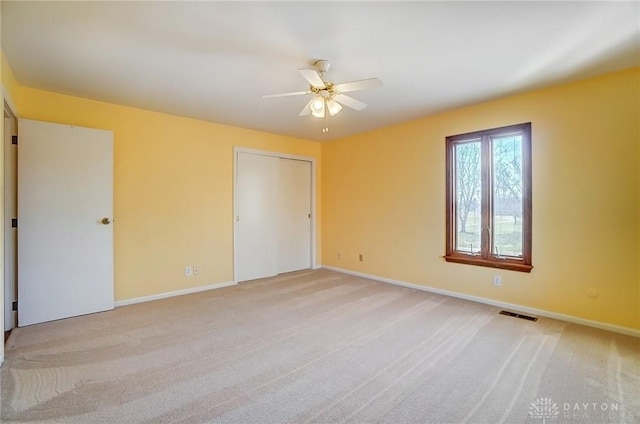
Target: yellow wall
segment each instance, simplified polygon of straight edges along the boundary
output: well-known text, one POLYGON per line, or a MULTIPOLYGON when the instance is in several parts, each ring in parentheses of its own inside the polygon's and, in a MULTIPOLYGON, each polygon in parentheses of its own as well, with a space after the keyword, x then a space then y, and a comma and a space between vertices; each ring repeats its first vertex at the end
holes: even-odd
MULTIPOLYGON (((8 63, 4 54, 1 50, 0 53, 0 57, 2 65, 1 80, 4 91, 5 100, 8 100, 10 107, 15 108, 15 99, 18 88, 18 84, 16 80, 12 70, 8 63)), ((11 110, 16 114, 19 113, 15 110, 11 110)))
MULTIPOLYGON (((320 194, 320 144, 313 142, 100 102, 19 86, 17 100, 20 117, 30 119, 110 130, 114 132, 114 263, 116 300, 123 300, 233 280, 233 146, 279 152, 316 158, 316 191, 320 194), (184 271, 186 265, 199 266, 199 276, 186 277, 184 271)), ((318 195, 316 216, 321 205, 318 195)), ((321 239, 318 235, 318 254, 321 239)))
POLYGON ((608 75, 501 99, 432 116, 407 123, 323 144, 323 210, 323 264, 392 279, 529 307, 634 329, 640 329, 640 151, 640 68, 608 75), (529 274, 445 262, 445 136, 529 121, 533 124, 533 271, 529 274), (492 274, 502 274, 503 287, 493 288, 492 274), (598 297, 588 297, 588 290, 597 290, 598 297), (358 262, 358 253, 364 254, 364 262, 358 262))

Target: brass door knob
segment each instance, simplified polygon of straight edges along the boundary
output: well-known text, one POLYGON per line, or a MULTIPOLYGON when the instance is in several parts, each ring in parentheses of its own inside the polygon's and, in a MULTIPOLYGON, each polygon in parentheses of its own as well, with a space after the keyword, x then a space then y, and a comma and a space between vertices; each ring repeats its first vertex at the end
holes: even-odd
POLYGON ((111 222, 109 218, 105 217, 106 218, 102 218, 101 223, 105 225, 109 225, 111 222))

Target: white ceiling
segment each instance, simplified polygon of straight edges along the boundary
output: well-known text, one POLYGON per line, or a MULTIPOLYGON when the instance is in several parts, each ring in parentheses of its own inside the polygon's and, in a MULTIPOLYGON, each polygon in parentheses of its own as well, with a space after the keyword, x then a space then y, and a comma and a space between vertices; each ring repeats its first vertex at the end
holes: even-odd
POLYGON ((154 2, 17 2, 2 0, 2 48, 20 84, 51 91, 312 140, 332 139, 426 116, 433 113, 534 88, 640 65, 640 2, 481 2, 328 2, 154 2), (308 100, 307 96, 261 99, 264 94, 308 90, 308 85, 296 69, 310 68, 316 59, 328 59, 333 63, 327 79, 335 83, 377 77, 383 81, 383 87, 348 94, 370 105, 360 112, 346 108, 330 121, 330 133, 322 133, 322 119, 297 116, 308 100))

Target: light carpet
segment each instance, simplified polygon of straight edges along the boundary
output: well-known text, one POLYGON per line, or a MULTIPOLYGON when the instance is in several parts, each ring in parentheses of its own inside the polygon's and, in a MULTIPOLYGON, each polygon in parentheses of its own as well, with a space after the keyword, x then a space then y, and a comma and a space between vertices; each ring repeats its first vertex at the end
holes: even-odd
POLYGON ((499 308, 382 283, 327 270, 297 272, 220 289, 129 306, 106 312, 14 329, 6 345, 6 359, 1 371, 1 422, 97 423, 561 423, 640 423, 640 339, 550 319, 531 322, 498 314, 499 308))

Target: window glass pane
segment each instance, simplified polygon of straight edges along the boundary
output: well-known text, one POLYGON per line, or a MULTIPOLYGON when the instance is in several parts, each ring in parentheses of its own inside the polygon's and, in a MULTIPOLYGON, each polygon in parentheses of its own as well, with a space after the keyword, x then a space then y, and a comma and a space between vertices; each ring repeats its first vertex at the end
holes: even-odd
POLYGON ((455 151, 456 208, 456 250, 475 254, 479 253, 481 246, 481 145, 480 140, 456 144, 455 151))
POLYGON ((492 139, 493 163, 493 254, 499 256, 521 257, 523 253, 522 223, 523 219, 522 177, 522 135, 516 135, 492 139))

